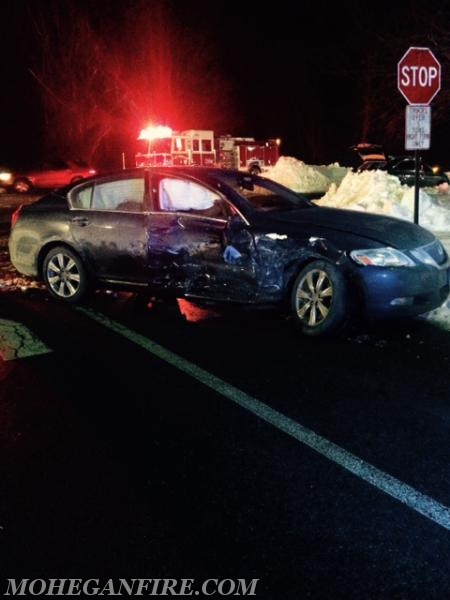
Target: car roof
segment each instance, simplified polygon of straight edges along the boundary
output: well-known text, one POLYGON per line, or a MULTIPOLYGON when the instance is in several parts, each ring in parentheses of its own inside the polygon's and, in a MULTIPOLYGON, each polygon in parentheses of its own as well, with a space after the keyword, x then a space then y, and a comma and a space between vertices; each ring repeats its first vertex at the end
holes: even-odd
POLYGON ((250 180, 257 180, 257 176, 252 175, 248 172, 234 169, 227 169, 219 167, 191 166, 157 166, 135 167, 122 170, 116 170, 102 173, 100 177, 108 177, 117 176, 121 174, 127 175, 134 175, 141 172, 153 173, 156 175, 171 175, 187 177, 205 182, 220 182, 230 186, 234 186, 241 181, 250 180))
POLYGON ((351 150, 355 151, 363 161, 376 160, 386 160, 386 155, 382 145, 366 142, 362 142, 352 146, 351 145, 351 150))

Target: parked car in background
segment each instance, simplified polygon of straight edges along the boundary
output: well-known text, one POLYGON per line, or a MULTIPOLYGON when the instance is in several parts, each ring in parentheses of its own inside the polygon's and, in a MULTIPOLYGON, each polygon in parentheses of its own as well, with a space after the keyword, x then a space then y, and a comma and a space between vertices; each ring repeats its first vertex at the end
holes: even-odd
MULTIPOLYGON (((414 157, 408 156, 401 156, 399 157, 390 157, 388 160, 382 161, 373 160, 365 161, 358 167, 357 171, 362 172, 366 170, 374 170, 378 169, 387 171, 390 175, 395 175, 403 185, 415 186, 415 161, 414 157)), ((437 167, 433 167, 421 161, 419 164, 418 179, 418 185, 421 187, 432 187, 444 185, 448 186, 450 181, 446 173, 437 167)))
POLYGON ((38 190, 44 191, 58 188, 81 180, 96 174, 96 170, 83 161, 77 160, 55 160, 32 166, 28 168, 10 169, 3 168, 0 174, 0 187, 4 187, 6 190, 18 193, 25 193, 38 190))
POLYGON ((318 206, 301 195, 267 178, 238 171, 203 167, 150 167, 133 169, 95 177, 48 194, 33 203, 19 208, 12 215, 9 249, 12 264, 22 275, 43 279, 52 297, 71 303, 81 302, 91 290, 98 288, 134 291, 156 298, 184 298, 198 302, 231 303, 250 306, 271 306, 289 314, 302 333, 311 337, 340 332, 360 313, 372 319, 412 316, 427 312, 443 304, 449 293, 450 260, 442 244, 432 233, 416 224, 386 216, 318 206))
MULTIPOLYGON (((397 177, 402 185, 415 186, 415 179, 416 165, 414 156, 410 155, 392 156, 386 154, 380 145, 366 143, 362 143, 352 147, 362 159, 362 163, 355 169, 358 173, 370 170, 383 170, 397 177)), ((419 187, 450 186, 450 181, 448 175, 438 166, 433 167, 419 158, 418 183, 419 187)))

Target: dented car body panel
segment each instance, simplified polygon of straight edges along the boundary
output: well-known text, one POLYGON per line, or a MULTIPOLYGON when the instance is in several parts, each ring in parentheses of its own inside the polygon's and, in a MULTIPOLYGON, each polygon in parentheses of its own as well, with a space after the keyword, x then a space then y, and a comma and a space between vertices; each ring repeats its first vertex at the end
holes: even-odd
MULTIPOLYGON (((79 260, 92 286, 119 289, 145 290, 160 297, 179 297, 220 302, 286 305, 291 297, 295 280, 306 265, 329 265, 340 273, 348 292, 368 314, 376 317, 413 315, 433 309, 444 302, 448 294, 449 260, 442 246, 432 233, 417 225, 385 216, 321 207, 288 189, 265 178, 222 169, 185 167, 153 167, 146 169, 132 169, 97 177, 56 191, 21 209, 15 218, 9 241, 10 260, 20 273, 45 279, 51 248, 67 248, 75 263, 79 260), (351 254, 362 249, 377 262, 386 249, 406 264, 370 264, 351 254)), ((68 290, 67 299, 76 297, 68 290)), ((63 289, 65 280, 61 279, 59 289, 63 289)))

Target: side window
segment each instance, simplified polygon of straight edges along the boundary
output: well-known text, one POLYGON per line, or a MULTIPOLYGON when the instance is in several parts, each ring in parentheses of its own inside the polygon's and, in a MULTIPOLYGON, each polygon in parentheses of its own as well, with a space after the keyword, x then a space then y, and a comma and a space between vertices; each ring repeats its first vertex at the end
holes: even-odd
POLYGON ((410 171, 414 171, 415 169, 415 165, 414 161, 410 160, 406 160, 400 163, 399 162, 398 168, 401 170, 410 171))
POLYGON ((63 170, 68 168, 68 164, 61 160, 54 160, 44 163, 42 166, 43 170, 63 170))
POLYGON ((92 185, 73 192, 70 198, 72 207, 78 209, 86 209, 90 208, 91 204, 91 200, 93 189, 94 189, 92 185))
POLYGON ((158 195, 161 210, 165 211, 184 212, 192 212, 200 215, 209 216, 215 218, 226 218, 227 214, 226 207, 221 197, 213 191, 203 186, 191 181, 171 178, 161 178, 159 185, 158 195))
POLYGON ((93 210, 99 210, 135 212, 142 212, 144 203, 144 177, 120 179, 117 180, 101 182, 94 185, 75 190, 71 197, 71 203, 73 208, 90 208, 93 210))

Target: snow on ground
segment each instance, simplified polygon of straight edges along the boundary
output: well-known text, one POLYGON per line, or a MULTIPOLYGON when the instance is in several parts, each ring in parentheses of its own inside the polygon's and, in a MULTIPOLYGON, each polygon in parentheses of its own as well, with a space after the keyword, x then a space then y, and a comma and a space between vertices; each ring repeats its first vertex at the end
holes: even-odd
POLYGON ((336 164, 325 166, 308 165, 294 157, 282 156, 273 167, 263 174, 268 177, 283 184, 297 192, 309 193, 326 192, 329 188, 331 184, 339 184, 345 176, 349 169, 336 164))
MULTIPOLYGON (((309 165, 292 157, 281 157, 276 164, 264 174, 298 192, 323 194, 315 201, 318 205, 337 207, 346 209, 385 214, 411 221, 414 221, 414 188, 400 184, 398 178, 383 171, 367 171, 360 173, 353 172, 351 168, 334 164, 326 166, 309 165)), ((435 232, 447 232, 450 236, 450 191, 446 189, 437 190, 421 189, 419 195, 419 223, 435 232)))
MULTIPOLYGON (((295 158, 282 156, 274 167, 270 168, 264 175, 298 192, 317 194, 318 198, 314 201, 319 205, 388 215, 414 222, 414 187, 402 186, 398 178, 383 171, 366 171, 358 174, 348 167, 343 167, 337 164, 317 166, 309 165, 295 158)), ((434 232, 443 239, 448 250, 450 246, 450 189, 441 188, 440 190, 420 189, 419 196, 419 209, 418 220, 421 225, 434 232)), ((450 331, 450 298, 443 306, 423 316, 440 327, 450 331)))

